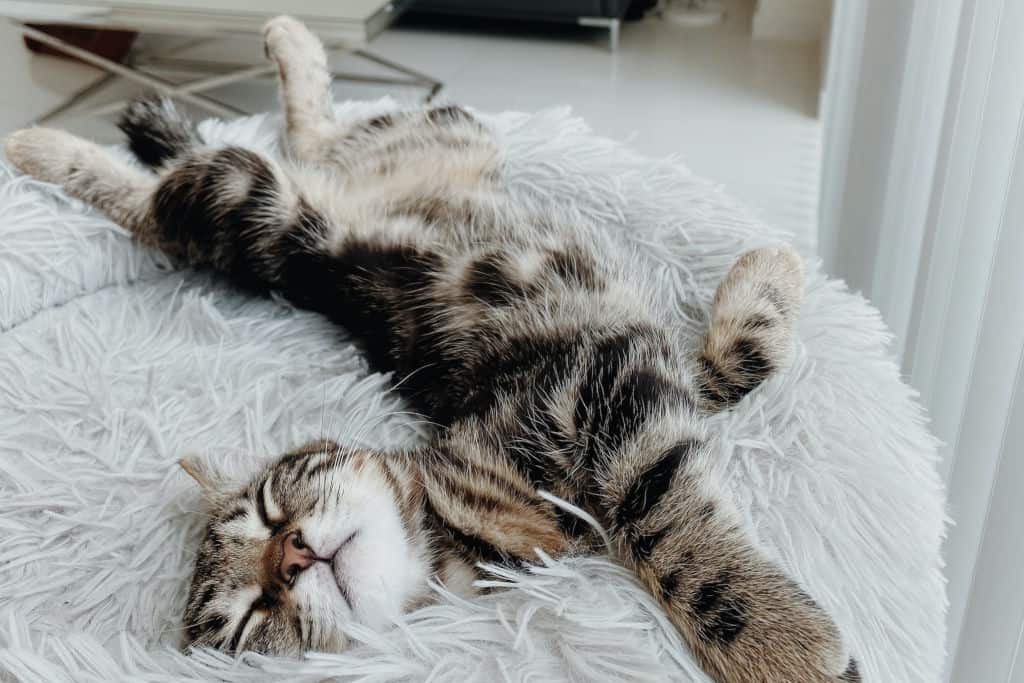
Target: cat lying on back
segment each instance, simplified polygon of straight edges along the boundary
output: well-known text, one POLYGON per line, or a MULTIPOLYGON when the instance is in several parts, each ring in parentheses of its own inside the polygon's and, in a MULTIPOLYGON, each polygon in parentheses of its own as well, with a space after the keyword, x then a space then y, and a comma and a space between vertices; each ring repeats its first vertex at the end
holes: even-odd
POLYGON ((458 592, 472 592, 479 562, 513 565, 535 561, 537 547, 551 555, 606 551, 594 528, 537 492, 545 490, 589 513, 608 533, 612 557, 633 571, 664 609, 703 667, 718 681, 849 682, 861 679, 830 617, 748 539, 711 467, 705 416, 735 404, 787 361, 802 293, 800 261, 788 248, 753 250, 738 261, 716 292, 712 319, 700 350, 684 353, 657 301, 608 254, 595 252, 583 229, 528 210, 505 192, 501 151, 487 128, 459 107, 443 107, 387 114, 342 127, 334 121, 325 55, 317 39, 300 23, 282 16, 265 27, 266 52, 278 65, 292 162, 282 163, 239 147, 205 148, 166 100, 141 100, 129 108, 121 125, 147 171, 122 163, 99 147, 60 131, 32 128, 11 135, 6 152, 15 166, 93 205, 152 246, 221 271, 247 287, 280 292, 295 304, 325 314, 360 339, 373 367, 403 379, 400 389, 419 410, 442 426, 428 446, 404 452, 363 451, 330 442, 314 442, 280 457, 240 490, 227 488, 194 460, 182 463, 207 491, 213 510, 199 551, 184 618, 188 645, 287 654, 344 648, 344 623, 378 624, 431 600, 431 576, 458 592))

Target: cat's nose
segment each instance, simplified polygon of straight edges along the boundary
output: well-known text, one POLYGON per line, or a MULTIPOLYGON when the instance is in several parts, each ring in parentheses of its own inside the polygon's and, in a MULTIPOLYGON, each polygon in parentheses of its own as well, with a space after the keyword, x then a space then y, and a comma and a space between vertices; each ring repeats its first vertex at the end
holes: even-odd
POLYGON ((295 531, 288 534, 283 540, 283 551, 280 569, 281 576, 289 583, 303 570, 313 565, 318 559, 316 555, 303 541, 301 532, 295 531))

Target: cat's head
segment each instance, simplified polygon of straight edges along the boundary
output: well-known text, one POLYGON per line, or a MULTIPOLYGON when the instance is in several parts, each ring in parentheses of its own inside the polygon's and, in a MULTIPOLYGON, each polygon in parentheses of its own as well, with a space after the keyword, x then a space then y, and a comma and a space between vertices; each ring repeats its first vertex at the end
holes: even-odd
POLYGON ((342 626, 353 623, 378 627, 425 598, 431 560, 409 500, 409 484, 401 470, 378 453, 341 448, 332 442, 316 442, 278 458, 242 487, 229 487, 196 459, 182 460, 182 465, 203 487, 211 506, 210 517, 199 551, 184 617, 185 645, 213 647, 229 651, 252 650, 273 654, 296 654, 308 650, 338 650, 346 646, 342 626))

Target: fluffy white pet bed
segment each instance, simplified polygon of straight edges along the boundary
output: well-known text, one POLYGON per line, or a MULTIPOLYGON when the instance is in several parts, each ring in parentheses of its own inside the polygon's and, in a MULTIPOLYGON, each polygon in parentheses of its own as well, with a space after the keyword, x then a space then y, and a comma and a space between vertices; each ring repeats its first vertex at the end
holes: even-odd
MULTIPOLYGON (((353 634, 362 644, 344 654, 311 654, 302 661, 178 652, 180 613, 200 526, 198 491, 174 463, 183 453, 201 451, 242 477, 263 459, 321 433, 386 448, 420 439, 424 428, 389 390, 389 377, 371 374, 350 341, 324 320, 273 301, 247 297, 205 274, 173 270, 164 259, 135 245, 122 230, 57 190, 0 166, 0 675, 28 681, 313 680, 652 680, 707 681, 654 605, 627 573, 602 559, 540 560, 536 569, 494 577, 512 589, 466 603, 447 596, 387 632, 353 634)), ((944 586, 939 551, 944 529, 943 493, 934 466, 936 445, 886 349, 888 335, 875 309, 808 263, 807 293, 794 366, 714 421, 720 434, 721 462, 740 507, 759 540, 833 615, 852 644, 866 681, 931 683, 939 679, 944 650, 944 586)), ((713 187, 677 164, 640 158, 616 143, 596 138, 566 111, 489 117, 508 150, 511 184, 521 194, 598 226, 605 237, 636 251, 693 334, 702 326, 714 288, 741 251, 781 238, 713 187)), ((205 139, 277 151, 278 117, 257 117, 226 124, 207 121, 200 129, 205 139)), ((348 114, 394 106, 384 102, 341 107, 348 114)))

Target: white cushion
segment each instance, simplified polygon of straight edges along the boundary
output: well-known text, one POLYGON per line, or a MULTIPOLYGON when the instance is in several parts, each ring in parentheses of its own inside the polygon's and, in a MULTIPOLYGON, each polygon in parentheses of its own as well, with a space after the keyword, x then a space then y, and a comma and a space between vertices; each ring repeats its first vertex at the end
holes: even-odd
MULTIPOLYGON (((602 679, 707 680, 654 605, 627 573, 602 559, 547 561, 533 572, 503 577, 513 588, 466 603, 450 598, 410 616, 399 629, 354 634, 364 643, 344 654, 312 655, 300 662, 247 655, 241 664, 216 653, 183 654, 177 651, 186 583, 202 522, 198 493, 174 462, 190 450, 211 453, 239 478, 285 448, 324 434, 382 448, 411 443, 424 435, 424 427, 403 409, 384 376, 372 374, 345 335, 320 318, 277 302, 245 296, 210 275, 171 269, 165 259, 132 243, 123 230, 49 186, 2 169, 0 182, 0 672, 44 680, 291 680, 302 674, 365 680, 499 680, 602 679)), ((835 618, 852 645, 865 681, 931 683, 939 679, 943 655, 945 597, 939 550, 946 525, 934 443, 912 391, 904 385, 886 348, 889 336, 876 310, 809 262, 806 298, 793 367, 714 420, 723 470, 754 535, 835 618)), ((524 197, 598 226, 610 243, 633 249, 694 340, 702 328, 713 290, 740 252, 781 239, 720 191, 673 162, 644 160, 618 144, 595 137, 565 110, 488 117, 507 146, 510 183, 524 197)), ((200 126, 205 138, 276 152, 279 118, 257 117, 225 124, 211 121, 200 126)), ((345 117, 393 107, 381 102, 339 107, 345 117)))

